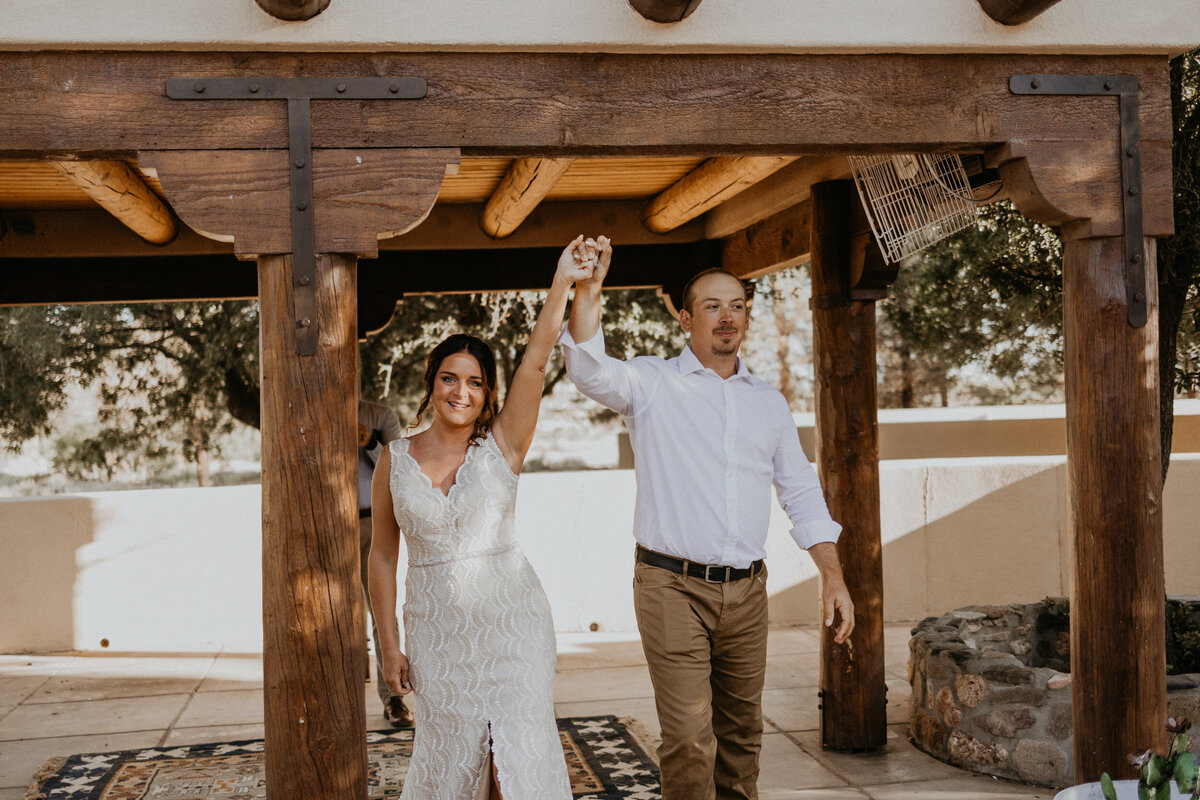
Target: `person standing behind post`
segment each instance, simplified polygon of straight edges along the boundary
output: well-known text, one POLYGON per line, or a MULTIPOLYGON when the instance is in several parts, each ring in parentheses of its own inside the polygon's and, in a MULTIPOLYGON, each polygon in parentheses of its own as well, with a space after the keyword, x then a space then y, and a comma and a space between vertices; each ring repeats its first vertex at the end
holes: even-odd
POLYGON ((375 465, 385 446, 404 434, 396 413, 381 404, 360 400, 358 406, 358 490, 360 557, 360 576, 369 617, 376 659, 376 687, 387 721, 395 728, 412 727, 413 716, 401 697, 394 692, 383 679, 381 645, 370 603, 368 585, 368 560, 372 543, 371 484, 375 465))
POLYGON ((664 800, 756 799, 762 731, 761 698, 766 664, 767 610, 765 551, 772 482, 792 523, 791 537, 811 555, 821 574, 823 619, 828 627, 840 616, 835 641, 845 643, 854 626, 854 613, 834 544, 842 528, 830 516, 816 475, 803 451, 786 399, 769 384, 751 375, 737 353, 748 326, 748 302, 743 282, 724 270, 701 271, 685 288, 679 322, 691 342, 676 359, 643 356, 625 362, 606 356, 600 322, 602 284, 613 255, 608 238, 588 242, 596 264, 590 279, 578 282, 568 328, 562 335, 568 375, 583 394, 622 414, 634 449, 637 490, 633 533, 637 542, 634 584, 635 609, 663 736, 659 750, 664 800))

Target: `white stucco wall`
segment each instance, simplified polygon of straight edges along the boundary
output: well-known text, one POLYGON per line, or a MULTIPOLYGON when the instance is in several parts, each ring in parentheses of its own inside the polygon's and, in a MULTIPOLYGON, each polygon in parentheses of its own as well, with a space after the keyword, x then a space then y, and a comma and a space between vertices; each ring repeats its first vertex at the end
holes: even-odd
MULTIPOLYGON (((115 651, 261 651, 260 487, 243 487, 136 491, 0 501, 0 652, 98 650, 104 638, 115 651)), ((1060 457, 886 461, 881 466, 885 619, 910 621, 973 603, 1029 602, 1068 591, 1070 574, 1066 461, 1060 457)), ((631 584, 634 475, 628 470, 528 474, 522 478, 518 507, 518 535, 549 596, 558 631, 586 630, 592 622, 607 631, 634 631, 631 584)), ((1175 456, 1163 499, 1167 590, 1172 593, 1200 595, 1200 570, 1195 569, 1200 497, 1200 455, 1175 456)), ((812 624, 816 621, 817 581, 810 559, 789 539, 787 517, 775 510, 768 540, 770 611, 773 624, 812 624)))
POLYGON ((285 22, 266 15, 252 0, 130 2, 125 0, 0 0, 0 49, 97 48, 239 50, 510 50, 627 52, 673 50, 692 52, 1182 52, 1200 43, 1200 15, 1195 0, 1064 0, 1027 24, 1009 27, 992 22, 973 0, 707 0, 686 21, 665 25, 646 21, 621 0, 522 0, 515 2, 489 0, 333 0, 325 12, 306 22, 285 22))

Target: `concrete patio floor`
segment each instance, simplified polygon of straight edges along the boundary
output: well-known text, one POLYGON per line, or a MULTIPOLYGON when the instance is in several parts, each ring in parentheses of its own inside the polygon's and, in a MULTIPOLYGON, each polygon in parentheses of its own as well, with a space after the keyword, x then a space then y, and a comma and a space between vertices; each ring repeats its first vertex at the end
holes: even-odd
MULTIPOLYGON (((34 655, 0 655, 0 800, 20 800, 34 771, 50 756, 262 737, 261 657, 257 654, 127 654, 90 652, 34 655)), ((817 729, 818 631, 814 628, 771 628, 764 705, 766 724, 759 788, 763 799, 820 798, 824 800, 999 800, 1053 797, 1055 792, 968 773, 938 761, 915 749, 905 738, 909 689, 905 678, 910 625, 889 625, 885 631, 889 697, 887 746, 878 754, 858 755, 822 751, 817 729)), ((560 634, 555 694, 558 716, 618 715, 635 717, 655 736, 658 732, 650 682, 639 642, 634 634, 560 634)), ((367 724, 372 729, 386 728, 373 684, 366 684, 367 724)))

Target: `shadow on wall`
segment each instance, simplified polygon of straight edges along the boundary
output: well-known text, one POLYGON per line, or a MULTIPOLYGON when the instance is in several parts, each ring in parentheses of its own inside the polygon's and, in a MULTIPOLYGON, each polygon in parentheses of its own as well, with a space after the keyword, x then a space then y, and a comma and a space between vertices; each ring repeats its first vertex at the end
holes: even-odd
MULTIPOLYGON (((1037 460, 998 467, 977 461, 930 465, 917 469, 884 466, 882 471, 883 613, 886 620, 915 620, 966 605, 1037 601, 1048 595, 1067 594, 1068 582, 1065 465, 1037 460)), ((771 593, 771 621, 816 620, 820 581, 808 576, 800 580, 771 593)), ((849 529, 842 536, 854 536, 849 529)))
POLYGON ((4 623, 0 628, 0 652, 42 652, 74 649, 77 584, 80 575, 79 552, 95 540, 98 523, 94 516, 94 505, 89 498, 63 497, 57 499, 56 513, 51 526, 41 504, 12 500, 0 500, 0 570, 0 609, 4 609, 4 623))

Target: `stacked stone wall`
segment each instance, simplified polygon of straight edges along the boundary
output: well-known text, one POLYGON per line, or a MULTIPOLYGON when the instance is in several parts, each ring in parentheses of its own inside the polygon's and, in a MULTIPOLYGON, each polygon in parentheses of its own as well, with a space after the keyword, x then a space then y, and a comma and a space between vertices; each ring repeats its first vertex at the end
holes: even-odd
MULTIPOLYGON (((913 629, 910 644, 909 680, 912 688, 910 736, 917 745, 935 757, 967 769, 1039 785, 1066 786, 1073 782, 1073 740, 1069 620, 1065 598, 1051 598, 1036 604, 968 607, 922 621, 913 629)), ((1200 675, 1176 675, 1169 682, 1169 705, 1172 715, 1200 718, 1200 675)))

